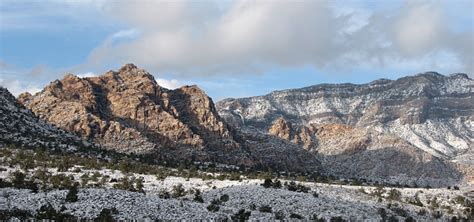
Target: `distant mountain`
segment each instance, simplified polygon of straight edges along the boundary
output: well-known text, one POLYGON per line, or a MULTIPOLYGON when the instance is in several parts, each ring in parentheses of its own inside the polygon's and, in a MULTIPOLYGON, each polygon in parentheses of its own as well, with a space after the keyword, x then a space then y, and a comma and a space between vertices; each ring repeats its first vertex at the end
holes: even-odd
POLYGON ((382 79, 366 84, 322 84, 299 89, 293 89, 273 92, 267 95, 237 99, 226 99, 217 103, 217 110, 227 123, 237 129, 273 135, 299 145, 319 156, 325 169, 330 172, 347 177, 377 178, 414 183, 429 180, 434 183, 458 180, 464 176, 468 181, 472 180, 474 160, 473 150, 474 116, 474 81, 464 74, 455 74, 447 76, 432 72, 391 80, 382 79))
POLYGON ((47 148, 66 151, 74 151, 82 147, 88 147, 92 145, 85 141, 84 141, 79 137, 56 127, 37 117, 29 110, 17 102, 16 98, 5 88, 0 87, 0 144, 11 145, 33 148, 47 148))
POLYGON ((128 154, 144 155, 151 159, 166 161, 207 162, 214 162, 265 169, 269 167, 282 170, 301 171, 318 171, 320 166, 315 156, 300 147, 283 140, 265 142, 266 136, 255 136, 233 131, 219 116, 212 100, 198 86, 186 86, 173 90, 166 89, 158 85, 151 74, 131 64, 127 64, 117 71, 110 71, 99 77, 81 78, 68 73, 63 79, 54 81, 43 90, 35 95, 21 94, 18 100, 41 118, 67 131, 75 133, 93 141, 102 148, 128 154), (263 145, 255 146, 256 142, 263 145))

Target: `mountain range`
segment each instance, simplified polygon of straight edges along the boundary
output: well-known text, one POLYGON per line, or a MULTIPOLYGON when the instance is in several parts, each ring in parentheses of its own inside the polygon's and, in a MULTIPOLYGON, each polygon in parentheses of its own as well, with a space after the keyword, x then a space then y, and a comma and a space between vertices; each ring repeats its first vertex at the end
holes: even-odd
POLYGON ((81 146, 92 144, 102 149, 132 155, 145 156, 158 162, 188 162, 195 163, 214 162, 260 170, 269 170, 323 174, 346 178, 351 178, 407 184, 438 186, 474 182, 473 122, 474 118, 474 81, 464 74, 443 75, 433 72, 425 73, 393 80, 377 80, 367 84, 322 84, 299 89, 276 91, 266 95, 246 98, 222 100, 216 104, 198 86, 186 86, 172 90, 159 86, 151 74, 130 63, 115 71, 110 71, 100 76, 83 78, 68 74, 62 79, 54 81, 34 95, 27 93, 20 95, 17 100, 3 88, 0 95, 2 116, 0 140, 9 143, 13 142, 33 146, 51 146, 42 138, 56 138, 58 146, 66 148, 75 144, 81 146))

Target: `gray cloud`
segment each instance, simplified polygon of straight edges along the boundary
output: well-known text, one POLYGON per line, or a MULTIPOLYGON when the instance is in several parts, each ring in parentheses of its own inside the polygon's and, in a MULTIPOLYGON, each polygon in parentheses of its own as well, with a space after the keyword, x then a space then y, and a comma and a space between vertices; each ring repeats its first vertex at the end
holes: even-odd
POLYGON ((162 71, 170 71, 180 74, 194 74, 209 75, 223 73, 259 72, 267 66, 291 66, 310 65, 322 69, 351 69, 363 67, 381 67, 409 69, 421 71, 435 69, 473 73, 474 36, 472 26, 460 31, 451 29, 451 24, 455 22, 446 13, 447 2, 407 2, 396 8, 373 10, 348 10, 344 13, 333 1, 236 1, 221 5, 213 1, 204 2, 168 1, 143 1, 138 2, 122 1, 115 1, 104 7, 109 15, 124 22, 141 33, 131 41, 117 42, 113 43, 110 38, 92 52, 89 58, 89 64, 99 65, 115 62, 133 62, 162 71))

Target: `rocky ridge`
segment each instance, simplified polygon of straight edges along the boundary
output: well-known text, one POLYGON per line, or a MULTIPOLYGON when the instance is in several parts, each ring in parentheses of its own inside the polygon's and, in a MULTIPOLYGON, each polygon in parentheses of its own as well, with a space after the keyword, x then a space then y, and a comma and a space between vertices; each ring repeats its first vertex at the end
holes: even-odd
POLYGON ((297 146, 293 146, 284 140, 277 142, 269 141, 261 146, 255 146, 256 141, 252 141, 252 137, 232 130, 219 116, 212 100, 198 86, 186 86, 173 90, 166 89, 158 85, 151 74, 131 64, 127 64, 117 71, 110 71, 99 77, 80 78, 71 74, 66 75, 63 79, 54 81, 40 92, 35 95, 22 94, 18 100, 41 118, 67 131, 73 132, 93 141, 102 148, 123 153, 145 155, 153 159, 172 161, 215 162, 252 167, 258 166, 264 168, 271 166, 275 168, 289 170, 314 170, 319 169, 319 163, 314 156, 297 146), (302 158, 307 161, 301 162, 302 158))
POLYGON ((299 89, 276 91, 266 95, 239 99, 227 99, 217 103, 217 109, 226 122, 239 129, 251 129, 259 133, 273 135, 304 147, 319 156, 325 169, 338 175, 371 178, 394 179, 412 183, 429 180, 441 182, 445 179, 455 181, 463 177, 472 180, 474 160, 472 153, 473 148, 474 116, 474 81, 464 74, 457 74, 446 76, 431 72, 393 80, 379 80, 366 84, 322 84, 299 89))

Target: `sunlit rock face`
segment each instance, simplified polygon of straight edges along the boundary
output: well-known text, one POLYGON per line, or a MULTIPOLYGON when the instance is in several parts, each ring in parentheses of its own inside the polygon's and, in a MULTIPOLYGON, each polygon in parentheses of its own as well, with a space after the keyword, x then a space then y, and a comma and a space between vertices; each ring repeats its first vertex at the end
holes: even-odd
POLYGON ((67 131, 73 132, 93 141, 99 146, 105 149, 130 154, 150 155, 150 157, 170 161, 213 161, 236 165, 270 167, 279 169, 300 170, 318 170, 319 164, 314 155, 310 155, 304 150, 296 146, 296 150, 290 154, 273 155, 273 152, 282 153, 287 153, 294 150, 285 145, 266 144, 267 150, 263 150, 252 145, 252 138, 241 139, 245 136, 233 131, 219 116, 212 100, 197 86, 186 86, 173 90, 166 89, 158 85, 150 73, 131 64, 127 64, 117 71, 110 71, 99 77, 80 78, 71 74, 66 75, 63 79, 54 81, 40 92, 35 95, 21 95, 19 100, 41 118, 67 131), (299 156, 306 158, 310 165, 301 162, 299 156))

